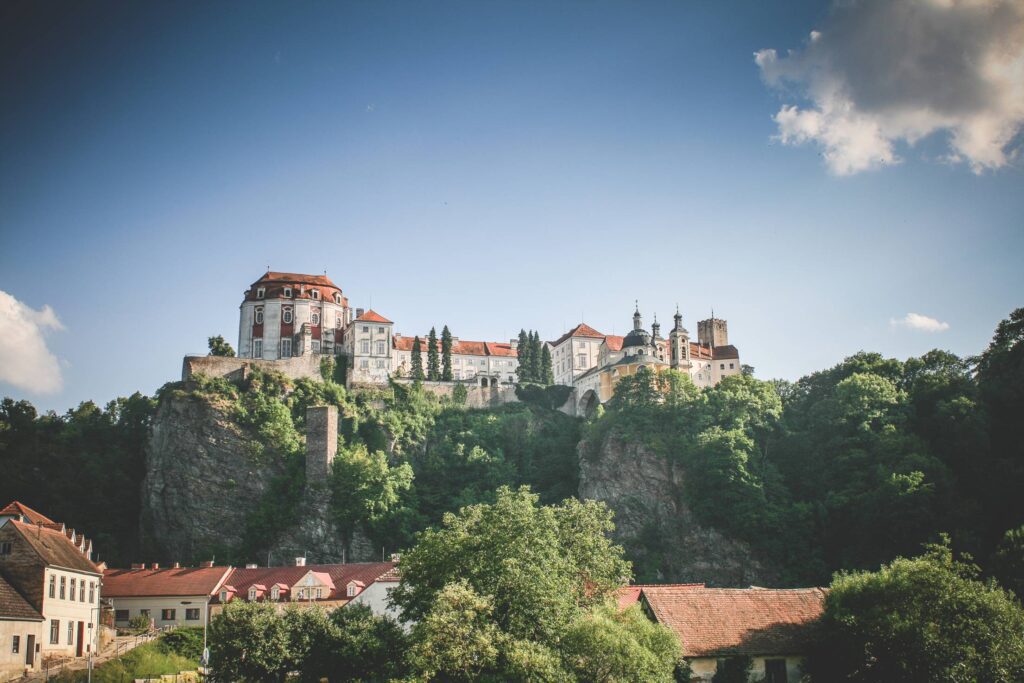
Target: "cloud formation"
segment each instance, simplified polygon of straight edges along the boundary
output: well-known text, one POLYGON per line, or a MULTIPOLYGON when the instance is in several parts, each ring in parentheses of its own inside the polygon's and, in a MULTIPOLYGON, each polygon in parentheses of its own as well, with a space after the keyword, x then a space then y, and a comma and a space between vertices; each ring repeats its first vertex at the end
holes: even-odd
POLYGON ((837 0, 822 29, 813 31, 804 47, 781 55, 774 49, 762 49, 754 55, 766 84, 779 88, 794 87, 796 95, 807 99, 806 105, 784 104, 774 118, 778 128, 778 139, 787 144, 818 143, 830 170, 837 175, 847 175, 900 162, 894 146, 900 141, 912 144, 936 132, 946 136, 948 147, 947 161, 969 163, 974 172, 1003 167, 1017 155, 1024 118, 1024 3, 1020 0, 837 0))
POLYGON ((932 333, 942 332, 947 330, 951 327, 947 322, 943 322, 931 317, 916 313, 910 312, 904 318, 898 319, 891 319, 890 324, 894 327, 905 327, 910 329, 932 333))
POLYGON ((0 290, 0 380, 34 393, 56 393, 62 389, 63 383, 59 361, 48 349, 44 337, 47 332, 64 330, 54 311, 48 305, 37 311, 22 303, 6 292, 0 290))

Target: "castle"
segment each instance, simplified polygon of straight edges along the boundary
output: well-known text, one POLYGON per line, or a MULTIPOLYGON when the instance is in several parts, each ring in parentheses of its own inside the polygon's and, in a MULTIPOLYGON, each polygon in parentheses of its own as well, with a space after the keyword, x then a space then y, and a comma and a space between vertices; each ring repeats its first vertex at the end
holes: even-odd
MULTIPOLYGON (((373 310, 352 309, 342 290, 326 276, 268 271, 245 291, 240 308, 238 358, 261 364, 270 360, 288 374, 314 374, 321 358, 328 355, 345 364, 347 385, 381 385, 393 378, 407 378, 411 376, 413 338, 394 332, 394 322, 373 310), (309 368, 289 372, 295 359, 307 359, 309 368)), ((645 367, 657 372, 670 368, 687 373, 698 386, 714 386, 724 377, 742 372, 737 348, 728 343, 727 321, 714 317, 698 322, 698 341, 691 341, 678 309, 667 338, 662 337, 656 318, 648 333, 638 308, 633 314, 633 329, 625 336, 605 335, 582 323, 547 345, 552 357, 555 383, 575 387, 572 411, 583 415, 610 398, 619 379, 645 367)), ((506 342, 468 341, 452 337, 452 381, 486 388, 511 387, 516 381, 518 364, 517 339, 506 342)), ((427 340, 425 335, 420 336, 424 363, 427 355, 427 340)))

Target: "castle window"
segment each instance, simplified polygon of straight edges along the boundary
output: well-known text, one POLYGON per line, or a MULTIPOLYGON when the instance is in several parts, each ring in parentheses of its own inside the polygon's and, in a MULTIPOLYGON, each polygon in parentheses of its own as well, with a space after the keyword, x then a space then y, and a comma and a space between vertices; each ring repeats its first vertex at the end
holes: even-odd
POLYGON ((263 299, 265 296, 265 288, 262 288, 262 287, 257 289, 257 299, 263 299))
POLYGON ((95 603, 95 583, 90 581, 89 586, 89 603, 95 603))
POLYGON ((311 292, 312 298, 316 300, 320 300, 320 294, 319 290, 312 290, 311 292))
POLYGON ((292 339, 281 339, 281 358, 287 358, 291 357, 292 353, 292 339))
POLYGON ((314 310, 311 314, 311 324, 314 326, 319 326, 321 321, 321 315, 319 310, 314 310))
POLYGON ((361 369, 368 369, 369 367, 369 363, 368 359, 363 359, 360 361, 360 365, 361 369))
POLYGON ((382 334, 385 332, 385 328, 383 327, 378 327, 377 329, 378 333, 382 334))
POLYGON ((336 329, 340 329, 342 326, 342 318, 339 314, 335 319, 335 325, 336 329))
POLYGON ((340 304, 341 302, 341 295, 335 292, 334 297, 334 302, 340 304))
POLYGON ((370 342, 367 340, 363 340, 360 347, 361 353, 366 354, 370 354, 370 342))
POLYGON ((377 355, 385 355, 386 352, 385 347, 385 341, 378 341, 376 345, 376 351, 377 355))
POLYGON ((263 307, 262 306, 255 308, 255 324, 262 324, 264 321, 264 314, 263 307))
POLYGON ((319 353, 321 349, 321 344, 320 340, 311 340, 311 350, 315 353, 319 353))
POLYGON ((369 326, 363 326, 362 328, 362 332, 364 333, 368 333, 369 331, 369 326))
POLYGON ((376 360, 375 365, 377 368, 382 369, 385 367, 385 362, 383 359, 380 359, 376 360))
POLYGON ((283 296, 286 298, 291 298, 292 296, 292 288, 290 287, 285 287, 283 291, 283 296))
POLYGON ((284 307, 282 310, 282 319, 284 323, 289 324, 293 322, 293 312, 291 307, 284 307))
POLYGON ((253 339, 253 350, 252 357, 257 358, 263 358, 263 341, 261 338, 253 339))

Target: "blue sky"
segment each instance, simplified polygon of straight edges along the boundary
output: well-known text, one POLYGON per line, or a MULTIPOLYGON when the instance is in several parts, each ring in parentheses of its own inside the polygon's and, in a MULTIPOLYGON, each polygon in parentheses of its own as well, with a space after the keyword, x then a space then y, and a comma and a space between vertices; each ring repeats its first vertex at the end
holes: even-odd
MULTIPOLYGON (((504 339, 528 326, 551 340, 582 319, 607 334, 627 330, 635 301, 667 325, 678 302, 690 331, 712 310, 729 321, 730 339, 761 378, 797 378, 863 348, 902 358, 937 347, 968 355, 984 349, 998 321, 1024 302, 1024 182, 1016 127, 1002 162, 971 166, 983 153, 950 142, 966 137, 947 127, 890 136, 895 161, 843 174, 834 159, 853 152, 820 137, 793 144, 794 131, 773 118, 787 102, 829 113, 809 76, 790 70, 781 86, 753 58, 760 49, 813 51, 808 34, 826 25, 826 38, 843 32, 828 3, 694 2, 209 3, 133 4, 10 2, 0 11, 0 288, 33 320, 56 363, 59 381, 34 383, 16 378, 22 341, 0 342, 0 392, 60 412, 88 398, 101 402, 138 390, 148 393, 179 376, 183 354, 204 351, 208 335, 222 334, 235 344, 242 291, 266 269, 329 274, 356 306, 378 309, 408 335, 446 324, 462 339, 504 339), (933 332, 893 323, 913 312, 949 326, 933 332)), ((877 119, 871 98, 858 91, 857 105, 877 119)))

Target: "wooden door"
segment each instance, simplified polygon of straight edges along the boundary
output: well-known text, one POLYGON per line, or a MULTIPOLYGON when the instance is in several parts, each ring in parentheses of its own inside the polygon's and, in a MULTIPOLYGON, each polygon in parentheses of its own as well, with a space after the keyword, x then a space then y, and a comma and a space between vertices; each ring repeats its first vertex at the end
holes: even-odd
POLYGON ((85 630, 85 626, 84 622, 80 621, 78 623, 78 629, 76 651, 76 657, 82 657, 84 653, 85 630))
POLYGON ((30 667, 34 667, 35 641, 35 635, 32 634, 27 635, 26 659, 25 663, 30 667))

